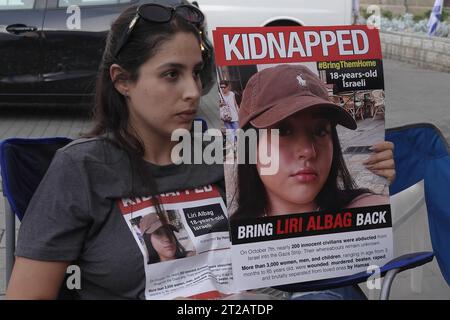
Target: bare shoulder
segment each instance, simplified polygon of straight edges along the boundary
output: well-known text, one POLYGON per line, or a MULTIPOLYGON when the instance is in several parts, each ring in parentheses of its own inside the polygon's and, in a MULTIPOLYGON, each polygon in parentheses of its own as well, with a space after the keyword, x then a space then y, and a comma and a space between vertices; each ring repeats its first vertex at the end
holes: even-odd
POLYGON ((365 193, 360 195, 351 201, 347 208, 351 208, 369 206, 382 205, 389 204, 389 196, 380 195, 368 193, 365 193))

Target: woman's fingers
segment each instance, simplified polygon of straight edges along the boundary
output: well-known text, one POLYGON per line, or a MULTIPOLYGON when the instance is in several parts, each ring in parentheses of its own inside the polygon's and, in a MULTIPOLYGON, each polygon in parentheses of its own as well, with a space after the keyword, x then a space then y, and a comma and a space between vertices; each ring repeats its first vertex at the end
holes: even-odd
POLYGON ((373 154, 362 163, 365 165, 371 165, 387 160, 392 160, 393 162, 393 152, 391 149, 387 149, 387 150, 380 151, 376 153, 373 154))
POLYGON ((373 154, 367 159, 362 163, 364 164, 372 164, 381 161, 389 159, 393 159, 393 155, 394 145, 392 142, 388 141, 382 141, 382 142, 375 144, 370 148, 373 152, 373 154))
POLYGON ((382 169, 380 170, 371 170, 373 173, 377 175, 385 178, 388 180, 389 184, 393 181, 395 180, 396 174, 395 169, 382 169))
POLYGON ((391 158, 390 160, 383 161, 370 166, 366 166, 366 168, 375 174, 379 176, 381 176, 385 178, 391 183, 395 178, 396 175, 394 162, 391 158))
POLYGON ((387 150, 394 150, 394 145, 392 142, 388 141, 382 141, 382 142, 375 144, 370 148, 373 152, 377 152, 387 150))
POLYGON ((392 142, 386 141, 385 141, 372 145, 371 149, 374 153, 368 158, 363 162, 366 168, 375 174, 383 177, 387 179, 391 183, 395 178, 395 164, 393 155, 394 145, 392 142))
POLYGON ((391 169, 395 169, 395 164, 393 159, 388 158, 388 159, 376 162, 372 163, 374 164, 369 164, 365 165, 366 168, 370 170, 374 170, 391 169))

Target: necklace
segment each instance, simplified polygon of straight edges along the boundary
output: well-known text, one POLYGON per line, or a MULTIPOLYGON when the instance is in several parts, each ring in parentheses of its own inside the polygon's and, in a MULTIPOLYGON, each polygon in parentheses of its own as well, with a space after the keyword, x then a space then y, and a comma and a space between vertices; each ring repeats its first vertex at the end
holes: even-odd
MULTIPOLYGON (((268 217, 269 215, 267 214, 267 210, 268 209, 264 208, 264 212, 262 216, 263 217, 268 217)), ((318 212, 320 210, 320 206, 319 206, 313 211, 311 212, 318 212)))

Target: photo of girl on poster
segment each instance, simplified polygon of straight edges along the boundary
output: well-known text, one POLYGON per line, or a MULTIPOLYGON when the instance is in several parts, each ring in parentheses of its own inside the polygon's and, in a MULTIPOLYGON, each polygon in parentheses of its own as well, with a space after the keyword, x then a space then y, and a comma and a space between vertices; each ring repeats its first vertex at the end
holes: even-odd
MULTIPOLYGON (((336 126, 340 125, 352 130, 358 128, 355 119, 344 109, 330 101, 325 84, 308 68, 302 65, 289 65, 285 64, 265 69, 257 73, 250 78, 244 91, 239 113, 240 126, 243 130, 254 129, 279 129, 279 171, 273 175, 261 175, 261 162, 254 164, 238 164, 237 169, 237 208, 231 216, 232 220, 236 219, 328 210, 388 204, 389 199, 388 195, 379 195, 366 188, 359 188, 352 179, 343 157, 336 126)), ((381 142, 373 147, 376 156, 371 168, 378 174, 391 181, 395 175, 394 163, 392 153, 393 145, 388 142, 381 142)), ((271 145, 270 133, 259 137, 258 148, 263 144, 271 145)), ((257 152, 246 147, 246 159, 249 152, 257 152)))
POLYGON ((163 216, 161 220, 160 216, 156 213, 151 213, 141 217, 139 224, 140 233, 145 244, 148 254, 148 259, 147 264, 168 261, 195 255, 195 251, 188 251, 180 242, 174 233, 179 233, 180 230, 170 221, 163 216))

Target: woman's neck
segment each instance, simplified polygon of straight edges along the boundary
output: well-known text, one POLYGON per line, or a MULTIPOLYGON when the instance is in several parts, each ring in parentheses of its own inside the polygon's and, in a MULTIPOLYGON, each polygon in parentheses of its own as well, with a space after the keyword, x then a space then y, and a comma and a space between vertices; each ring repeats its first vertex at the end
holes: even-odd
POLYGON ((176 145, 177 141, 171 141, 170 137, 163 135, 158 134, 157 132, 151 131, 139 132, 141 131, 135 130, 143 144, 144 148, 144 154, 143 159, 153 164, 160 165, 169 165, 173 163, 171 158, 172 148, 176 145))
POLYGON ((178 142, 165 139, 154 139, 147 137, 147 139, 143 140, 145 148, 144 159, 145 160, 153 164, 160 165, 169 165, 173 163, 171 156, 173 146, 178 142))

